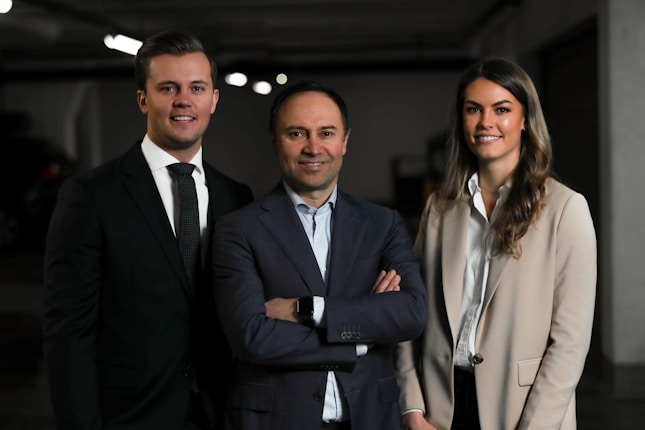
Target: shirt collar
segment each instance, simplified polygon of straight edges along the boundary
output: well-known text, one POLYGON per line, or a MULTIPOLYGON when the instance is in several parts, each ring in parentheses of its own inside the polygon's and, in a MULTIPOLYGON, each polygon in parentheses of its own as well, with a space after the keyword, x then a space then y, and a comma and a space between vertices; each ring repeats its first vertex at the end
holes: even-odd
MULTIPOLYGON (((292 202, 293 206, 297 208, 298 205, 302 204, 308 207, 310 207, 288 184, 284 179, 282 182, 287 194, 292 202)), ((333 209, 336 203, 337 197, 337 184, 333 190, 327 202, 332 209, 333 209)))
MULTIPOLYGON (((161 148, 152 141, 146 133, 143 139, 141 147, 145 158, 151 170, 154 171, 164 168, 171 164, 179 162, 177 159, 161 148)), ((196 170, 199 174, 203 173, 202 148, 201 146, 189 164, 196 165, 196 170)))
MULTIPOLYGON (((481 193, 481 189, 479 185, 478 172, 474 172, 469 179, 467 184, 469 192, 473 197, 476 193, 481 193)), ((508 191, 509 189, 509 182, 504 183, 498 190, 501 199, 508 191)))

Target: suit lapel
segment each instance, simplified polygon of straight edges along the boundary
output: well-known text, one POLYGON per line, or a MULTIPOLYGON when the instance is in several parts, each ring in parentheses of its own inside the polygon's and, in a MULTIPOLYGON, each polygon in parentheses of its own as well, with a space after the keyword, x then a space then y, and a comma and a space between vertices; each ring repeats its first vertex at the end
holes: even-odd
POLYGON ((443 285, 447 311, 450 323, 453 339, 457 340, 460 323, 460 312, 463 284, 464 266, 468 229, 468 224, 470 213, 470 204, 466 201, 458 203, 456 207, 447 212, 444 217, 441 241, 443 245, 442 259, 441 263, 444 280, 443 285))
POLYGON ((485 316, 485 311, 493 295, 501 280, 502 276, 512 257, 509 253, 502 253, 504 254, 499 254, 492 259, 489 269, 489 273, 482 306, 482 316, 485 316))
POLYGON ((341 295, 342 287, 345 283, 343 281, 351 271, 357 256, 367 228, 367 218, 365 214, 361 212, 345 198, 346 197, 339 191, 335 209, 333 215, 331 248, 330 271, 328 281, 328 295, 341 295))
POLYGON ((221 196, 227 195, 225 191, 223 190, 220 182, 212 172, 211 167, 205 161, 203 165, 209 197, 209 205, 207 213, 207 235, 201 239, 206 242, 205 247, 202 248, 207 250, 202 253, 202 265, 203 269, 210 262, 206 262, 206 258, 211 255, 212 249, 212 234, 210 234, 218 217, 226 212, 226 209, 229 202, 224 202, 221 196))
POLYGON ((124 185, 133 198, 167 258, 169 264, 181 279, 185 290, 190 296, 191 290, 177 242, 167 217, 164 206, 147 163, 139 145, 135 145, 124 157, 121 171, 124 185))
POLYGON ((273 237, 287 257, 296 268, 312 295, 325 296, 325 286, 314 254, 305 232, 292 203, 281 184, 263 199, 262 207, 266 212, 259 216, 259 220, 273 237))

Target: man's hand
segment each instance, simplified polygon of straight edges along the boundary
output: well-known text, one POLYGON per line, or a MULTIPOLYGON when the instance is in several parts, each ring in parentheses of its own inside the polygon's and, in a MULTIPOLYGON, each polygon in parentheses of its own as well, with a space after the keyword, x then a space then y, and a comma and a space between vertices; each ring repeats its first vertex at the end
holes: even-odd
POLYGON ((392 269, 387 272, 386 273, 384 269, 380 271, 374 284, 371 291, 374 295, 375 294, 392 291, 400 291, 400 287, 399 284, 402 278, 396 272, 396 271, 392 269))
POLYGON ((296 304, 297 298, 274 298, 264 303, 267 317, 275 319, 286 320, 298 323, 300 322, 296 313, 296 304))
POLYGON ((406 430, 438 430, 433 425, 427 422, 421 412, 414 411, 407 413, 402 416, 404 428, 406 430))

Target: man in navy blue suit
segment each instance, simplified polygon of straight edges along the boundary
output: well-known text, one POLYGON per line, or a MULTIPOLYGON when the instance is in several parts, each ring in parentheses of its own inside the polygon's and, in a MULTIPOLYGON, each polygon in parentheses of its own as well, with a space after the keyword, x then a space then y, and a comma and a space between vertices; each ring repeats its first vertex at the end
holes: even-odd
POLYGON ((219 93, 215 86, 216 68, 199 41, 191 33, 171 31, 153 36, 144 42, 135 59, 138 105, 147 118, 147 133, 123 155, 64 183, 48 231, 45 255, 44 350, 49 373, 52 403, 59 430, 203 430, 217 428, 231 370, 231 354, 218 322, 207 272, 198 261, 195 280, 189 277, 176 236, 179 231, 179 201, 177 181, 168 165, 189 162, 198 198, 199 228, 196 250, 209 262, 212 249, 209 232, 218 217, 252 200, 250 188, 225 176, 202 159, 202 136, 217 105, 219 93))
POLYGON ((399 214, 395 211, 346 194, 338 189, 337 183, 350 133, 346 104, 335 91, 313 82, 304 82, 288 88, 277 96, 271 109, 270 128, 273 149, 279 163, 282 179, 269 194, 242 208, 220 218, 215 226, 213 262, 214 293, 222 326, 236 358, 236 366, 227 407, 230 428, 238 430, 301 429, 402 429, 393 359, 393 349, 397 343, 421 335, 426 317, 425 290, 413 252, 410 237, 399 214))

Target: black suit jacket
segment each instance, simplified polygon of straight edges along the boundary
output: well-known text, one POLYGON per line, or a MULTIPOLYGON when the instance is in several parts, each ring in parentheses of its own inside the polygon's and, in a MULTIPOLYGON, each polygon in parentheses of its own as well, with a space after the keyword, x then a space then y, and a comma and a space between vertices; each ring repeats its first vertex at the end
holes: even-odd
MULTIPOLYGON (((138 142, 123 156, 67 181, 62 187, 50 223, 45 250, 44 351, 49 373, 52 402, 58 428, 62 430, 99 429, 139 430, 182 429, 190 404, 192 381, 196 378, 204 399, 213 399, 206 407, 210 416, 214 420, 214 406, 223 404, 223 388, 229 373, 225 366, 214 373, 215 363, 227 362, 231 355, 217 322, 211 290, 205 286, 210 274, 204 273, 192 290, 189 286, 178 245, 153 178, 138 142)), ((235 182, 204 162, 204 167, 209 194, 209 226, 221 215, 243 205, 253 199, 248 186, 235 182)), ((210 239, 208 243, 206 259, 211 252, 210 239)))
POLYGON ((324 282, 308 239, 291 201, 281 183, 266 197, 220 218, 214 231, 214 284, 216 301, 223 329, 238 360, 228 406, 233 429, 240 430, 320 429, 322 423, 323 401, 328 371, 334 370, 348 401, 353 430, 400 429, 401 421, 393 360, 393 348, 398 342, 418 336, 424 328, 426 316, 425 288, 413 252, 410 237, 399 214, 395 211, 339 192, 333 215, 331 253, 327 286, 324 282), (264 302, 275 297, 291 298, 312 295, 325 297, 326 328, 313 328, 293 322, 266 318, 264 302), (396 269, 401 276, 401 291, 377 294, 370 294, 379 269, 396 269), (376 345, 364 356, 357 358, 356 343, 376 345))

